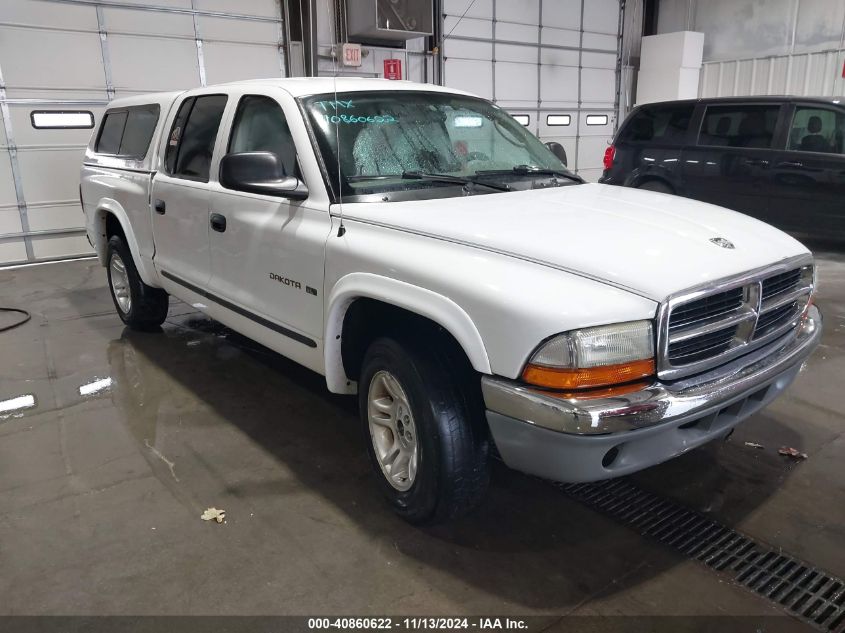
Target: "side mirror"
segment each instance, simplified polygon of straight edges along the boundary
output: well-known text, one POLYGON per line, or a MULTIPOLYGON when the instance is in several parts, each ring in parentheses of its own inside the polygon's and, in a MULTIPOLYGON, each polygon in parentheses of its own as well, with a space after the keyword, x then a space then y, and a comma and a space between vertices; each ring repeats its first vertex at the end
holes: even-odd
POLYGON ((560 143, 554 141, 545 143, 548 148, 564 165, 568 164, 567 156, 566 152, 564 148, 560 143))
POLYGON ((253 152, 230 153, 221 158, 219 179, 221 185, 227 189, 300 200, 308 197, 308 190, 305 184, 294 176, 285 175, 282 163, 274 152, 261 151, 253 152))

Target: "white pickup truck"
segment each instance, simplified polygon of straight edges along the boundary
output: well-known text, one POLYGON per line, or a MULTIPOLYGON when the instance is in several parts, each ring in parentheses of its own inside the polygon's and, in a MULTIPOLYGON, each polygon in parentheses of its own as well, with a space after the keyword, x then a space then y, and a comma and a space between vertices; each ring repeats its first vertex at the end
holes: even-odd
POLYGON ((566 169, 562 148, 545 146, 499 107, 463 92, 428 85, 380 80, 316 78, 259 80, 114 100, 92 139, 81 172, 81 194, 90 240, 105 267, 118 316, 131 328, 155 328, 165 320, 171 294, 231 328, 325 376, 330 392, 358 395, 362 432, 380 487, 397 513, 415 524, 448 519, 469 510, 483 495, 493 452, 514 469, 568 483, 616 477, 656 464, 723 435, 785 391, 821 337, 821 316, 814 304, 815 270, 811 254, 797 241, 760 221, 717 207, 664 194, 586 183, 566 169))

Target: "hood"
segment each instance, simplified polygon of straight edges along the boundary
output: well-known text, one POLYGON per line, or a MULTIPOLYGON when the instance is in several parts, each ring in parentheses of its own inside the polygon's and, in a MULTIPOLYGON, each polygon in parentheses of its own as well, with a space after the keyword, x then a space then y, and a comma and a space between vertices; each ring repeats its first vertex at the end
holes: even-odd
POLYGON ((361 203, 344 205, 344 217, 443 239, 531 261, 590 277, 659 301, 681 290, 767 265, 808 251, 801 243, 777 229, 745 215, 716 206, 671 195, 609 185, 589 184, 518 192, 390 203, 361 203), (721 237, 733 243, 734 249, 723 248, 709 241, 721 237))

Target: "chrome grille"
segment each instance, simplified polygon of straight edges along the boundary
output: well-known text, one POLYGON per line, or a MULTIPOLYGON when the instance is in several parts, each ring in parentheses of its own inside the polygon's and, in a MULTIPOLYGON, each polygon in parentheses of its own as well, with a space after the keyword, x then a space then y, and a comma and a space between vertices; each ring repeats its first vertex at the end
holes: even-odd
POLYGON ((763 280, 762 285, 762 298, 764 301, 774 296, 787 291, 796 286, 801 281, 801 269, 795 269, 763 280))
POLYGON ((813 266, 803 258, 718 283, 713 286, 690 291, 671 299, 662 307, 658 346, 659 375, 663 378, 679 377, 711 368, 786 334, 797 326, 813 291, 813 266))
POLYGON ((673 313, 673 317, 669 328, 677 329, 699 321, 727 314, 741 307, 743 300, 743 288, 736 288, 727 292, 705 297, 680 306, 673 313))
POLYGON ((673 365, 685 364, 704 359, 724 351, 729 347, 736 335, 738 327, 734 326, 700 335, 690 339, 673 342, 669 343, 668 358, 673 365))

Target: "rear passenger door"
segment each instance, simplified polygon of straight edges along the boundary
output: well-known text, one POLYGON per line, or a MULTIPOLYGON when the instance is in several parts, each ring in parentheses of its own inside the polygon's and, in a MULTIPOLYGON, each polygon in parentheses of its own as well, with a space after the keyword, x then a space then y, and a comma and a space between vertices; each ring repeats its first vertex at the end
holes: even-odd
POLYGON ((151 198, 154 237, 156 250, 154 263, 165 281, 165 287, 178 296, 184 296, 184 289, 195 291, 206 289, 211 273, 209 246, 209 179, 214 149, 228 96, 220 94, 201 94, 186 98, 181 102, 164 143, 162 168, 154 178, 151 198))
POLYGON ((685 193, 690 197, 738 211, 766 220, 768 213, 768 191, 775 138, 781 105, 767 103, 751 104, 706 104, 696 144, 686 149, 683 158, 683 177, 685 193))
POLYGON ((799 233, 835 238, 845 237, 845 111, 830 105, 800 103, 789 109, 786 148, 776 152, 772 170, 771 204, 773 223, 782 228, 799 233))

